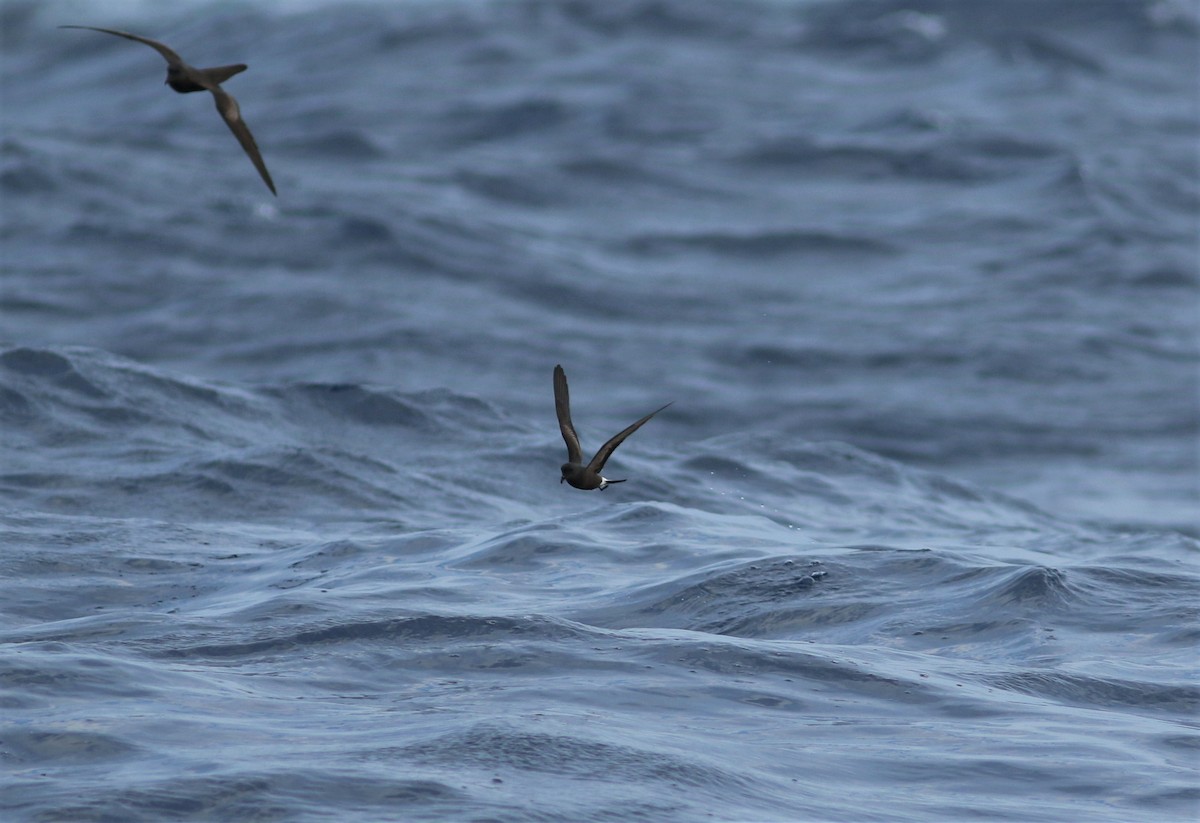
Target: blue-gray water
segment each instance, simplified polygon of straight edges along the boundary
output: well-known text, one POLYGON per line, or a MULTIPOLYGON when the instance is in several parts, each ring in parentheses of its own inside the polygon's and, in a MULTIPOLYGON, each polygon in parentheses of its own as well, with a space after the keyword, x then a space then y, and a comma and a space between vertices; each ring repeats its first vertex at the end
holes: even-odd
POLYGON ((1200 14, 1192 2, 647 0, 165 4, 2 2, 2 282, 0 286, 0 815, 5 821, 820 820, 1190 820, 1197 812, 1198 401, 1200 14), (280 190, 273 199, 203 94, 175 95, 163 85, 163 59, 138 43, 58 24, 114 26, 163 39, 196 65, 251 64, 229 82, 280 190), (570 374, 577 426, 588 449, 659 404, 675 402, 621 446, 605 472, 629 482, 587 494, 557 483, 565 451, 554 420, 550 371, 557 362, 570 374))

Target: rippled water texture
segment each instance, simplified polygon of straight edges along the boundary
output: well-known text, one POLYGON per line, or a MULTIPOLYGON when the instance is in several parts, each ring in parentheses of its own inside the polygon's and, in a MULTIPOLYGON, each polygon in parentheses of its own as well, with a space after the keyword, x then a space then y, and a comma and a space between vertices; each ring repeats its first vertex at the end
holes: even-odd
POLYGON ((0 815, 5 821, 828 820, 1191 821, 1200 813, 1197 660, 1200 215, 1200 11, 1194 2, 677 0, 143 3, 0 2, 3 132, 0 163, 0 815), (229 82, 280 192, 272 198, 204 94, 176 95, 163 86, 163 59, 143 45, 58 24, 113 26, 164 40, 195 65, 250 64, 229 82), (675 401, 622 445, 604 471, 628 482, 588 494, 562 485, 550 371, 559 362, 570 375, 575 422, 587 451, 651 409, 675 401))

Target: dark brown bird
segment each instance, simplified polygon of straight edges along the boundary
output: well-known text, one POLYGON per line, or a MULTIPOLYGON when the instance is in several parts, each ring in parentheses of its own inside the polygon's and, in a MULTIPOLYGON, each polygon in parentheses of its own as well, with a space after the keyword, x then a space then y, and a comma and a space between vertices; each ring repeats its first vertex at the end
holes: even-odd
POLYGON ((576 488, 584 490, 605 489, 607 485, 626 481, 605 478, 600 474, 607 460, 621 443, 656 414, 672 404, 667 404, 641 418, 605 442, 586 466, 582 465, 582 454, 580 442, 571 420, 568 385, 565 373, 561 365, 556 365, 554 372, 554 388, 556 411, 561 432, 568 450, 568 462, 562 465, 560 483, 564 481, 576 488))
POLYGON ((83 29, 107 33, 147 45, 159 52, 168 64, 166 84, 179 94, 206 91, 212 92, 218 111, 252 162, 272 194, 276 194, 275 187, 251 133, 241 116, 239 107, 235 99, 221 88, 220 84, 248 68, 245 64, 241 64, 199 69, 193 67, 184 62, 181 57, 163 43, 119 30, 86 26, 66 25, 59 28, 83 29))

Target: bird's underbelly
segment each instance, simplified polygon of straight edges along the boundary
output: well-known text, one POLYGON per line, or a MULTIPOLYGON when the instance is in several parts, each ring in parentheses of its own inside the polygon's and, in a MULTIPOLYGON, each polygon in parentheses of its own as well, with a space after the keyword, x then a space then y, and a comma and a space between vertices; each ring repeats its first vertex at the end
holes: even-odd
POLYGON ((183 80, 172 80, 167 83, 173 90, 179 93, 186 93, 203 91, 207 90, 204 87, 191 81, 183 80))

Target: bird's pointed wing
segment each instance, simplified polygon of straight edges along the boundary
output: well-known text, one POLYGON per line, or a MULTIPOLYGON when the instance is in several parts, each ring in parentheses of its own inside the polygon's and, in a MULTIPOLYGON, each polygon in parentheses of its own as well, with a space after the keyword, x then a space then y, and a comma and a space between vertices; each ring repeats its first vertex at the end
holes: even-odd
POLYGON ((119 30, 87 26, 69 25, 63 25, 58 28, 84 29, 107 33, 147 45, 159 52, 170 65, 186 66, 181 57, 163 43, 147 38, 119 30))
POLYGON ((251 133, 240 115, 240 109, 234 97, 218 86, 213 86, 208 89, 213 94, 216 104, 216 108, 248 156, 273 195, 277 195, 275 187, 254 139, 251 133))
POLYGON ((654 416, 672 404, 668 403, 648 414, 635 422, 611 438, 601 447, 588 465, 589 469, 598 473, 602 470, 607 460, 619 445, 629 436, 654 416))
POLYGON ((554 389, 556 413, 562 435, 568 451, 568 463, 581 463, 582 457, 580 442, 571 420, 567 379, 561 365, 556 365, 554 372, 554 389))

